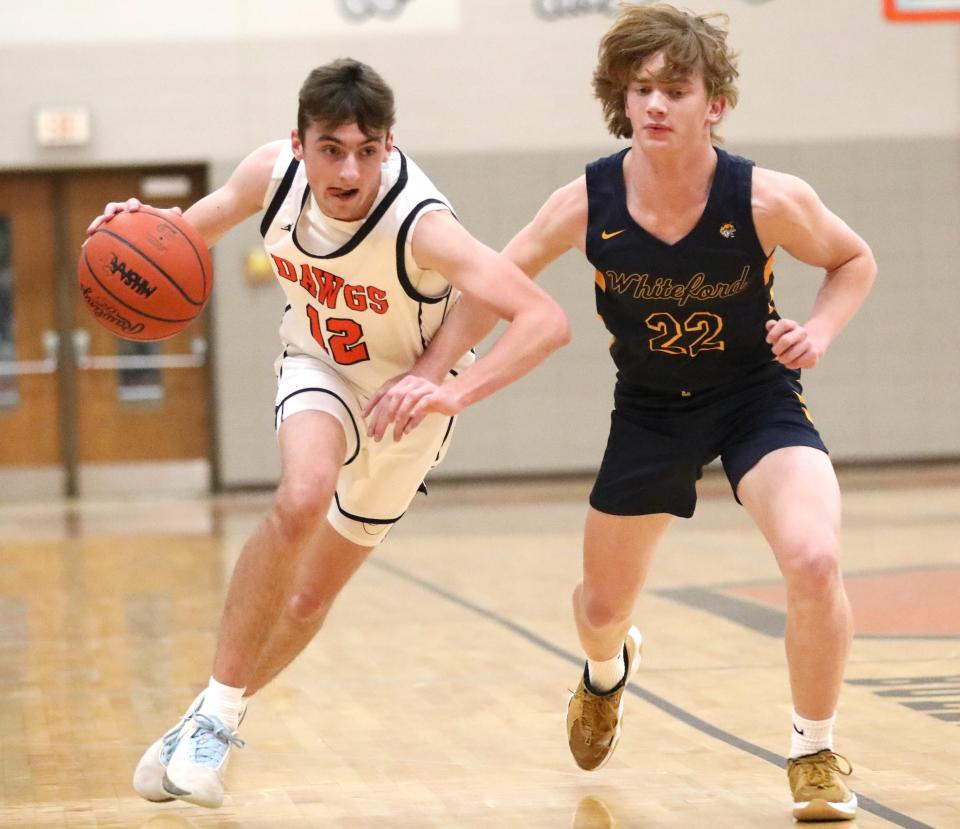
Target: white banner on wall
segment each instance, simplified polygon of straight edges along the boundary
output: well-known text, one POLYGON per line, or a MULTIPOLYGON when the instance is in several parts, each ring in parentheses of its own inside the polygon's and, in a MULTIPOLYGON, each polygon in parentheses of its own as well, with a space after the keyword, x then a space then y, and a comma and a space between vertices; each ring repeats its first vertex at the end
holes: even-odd
POLYGON ((328 38, 360 33, 366 36, 401 36, 417 33, 458 31, 462 26, 461 0, 277 0, 267 3, 257 0, 167 0, 162 5, 121 0, 95 0, 78 4, 75 0, 41 0, 34 3, 0 2, 0 43, 17 44, 171 42, 200 41, 235 41, 273 39, 328 38))

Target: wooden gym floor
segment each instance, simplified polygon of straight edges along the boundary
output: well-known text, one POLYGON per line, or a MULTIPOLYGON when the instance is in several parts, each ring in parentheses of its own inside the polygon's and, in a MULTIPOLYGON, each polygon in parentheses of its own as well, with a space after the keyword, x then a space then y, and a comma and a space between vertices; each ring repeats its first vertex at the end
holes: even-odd
MULTIPOLYGON (((185 499, 21 503, 0 505, 0 827, 276 828, 299 827, 399 828, 599 827, 787 827, 792 825, 782 759, 788 744, 790 706, 781 639, 783 597, 772 556, 718 477, 706 477, 696 518, 674 523, 635 616, 645 636, 644 662, 627 698, 624 737, 613 760, 597 774, 580 772, 568 756, 563 725, 568 689, 576 686, 581 658, 568 606, 576 578, 587 481, 499 485, 434 484, 345 591, 323 631, 299 661, 253 701, 242 731, 248 745, 232 757, 227 802, 220 811, 142 801, 131 791, 129 778, 142 749, 171 725, 207 679, 226 579, 244 538, 269 504, 264 494, 185 499)), ((841 472, 845 495, 844 564, 858 627, 840 708, 836 745, 855 765, 853 784, 862 801, 856 827, 960 828, 960 465, 841 472)))

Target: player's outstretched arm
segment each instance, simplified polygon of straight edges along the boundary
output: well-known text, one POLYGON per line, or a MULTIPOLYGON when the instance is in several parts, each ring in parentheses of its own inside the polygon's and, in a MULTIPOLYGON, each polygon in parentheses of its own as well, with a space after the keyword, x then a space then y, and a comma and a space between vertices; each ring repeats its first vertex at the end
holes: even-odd
POLYGON ((412 375, 405 377, 378 401, 373 401, 368 410, 380 407, 368 420, 368 431, 376 440, 381 437, 389 423, 393 421, 395 439, 416 426, 427 413, 436 412, 453 415, 521 377, 569 340, 569 328, 565 314, 558 304, 530 280, 515 264, 478 241, 447 211, 439 211, 425 215, 417 225, 412 242, 412 253, 419 266, 439 272, 469 300, 487 313, 507 321, 509 325, 488 353, 450 382, 440 384, 412 375))
MULTIPOLYGON (((284 142, 278 141, 260 147, 245 158, 221 187, 202 198, 183 213, 179 207, 170 208, 171 212, 181 214, 201 235, 208 247, 212 245, 230 229, 261 209, 270 183, 273 165, 284 142)), ((135 212, 143 205, 136 197, 125 201, 107 203, 103 213, 93 220, 87 230, 89 236, 120 212, 135 212)))
MULTIPOLYGON (((534 278, 551 263, 574 246, 584 251, 587 218, 586 211, 587 200, 585 179, 581 177, 553 193, 537 213, 533 220, 516 234, 503 250, 503 255, 518 266, 529 278, 534 278)), ((498 316, 476 297, 464 296, 457 304, 415 367, 416 372, 429 377, 442 378, 464 352, 485 338, 499 320, 498 316)))
MULTIPOLYGON (((466 270, 468 280, 460 286, 464 293, 409 374, 397 382, 392 381, 377 391, 364 409, 369 434, 379 440, 390 423, 394 423, 395 438, 407 432, 420 421, 429 408, 414 408, 431 387, 441 384, 448 371, 464 353, 487 336, 500 319, 512 319, 502 302, 516 298, 544 301, 542 292, 530 292, 522 287, 515 289, 519 271, 533 278, 548 264, 573 246, 583 249, 586 230, 586 182, 581 178, 556 191, 546 202, 531 222, 514 237, 499 258, 459 227, 456 232, 467 237, 469 247, 461 252, 461 262, 451 262, 447 267, 466 270), (471 263, 467 250, 475 246, 482 250, 482 258, 471 263), (485 272, 482 261, 492 261, 491 271, 485 272)), ((536 338, 547 331, 533 331, 535 339, 523 343, 527 323, 525 318, 510 326, 492 350, 457 380, 445 385, 466 391, 466 404, 489 394, 527 372, 547 355, 536 338)), ((456 221, 447 214, 439 231, 456 221)), ((564 317, 563 342, 569 338, 569 331, 564 317)))
MULTIPOLYGON (((411 371, 399 381, 391 381, 375 393, 364 409, 370 435, 379 440, 393 422, 396 438, 415 426, 429 409, 416 409, 417 417, 409 417, 420 398, 442 383, 449 370, 464 353, 487 336, 500 319, 512 319, 489 298, 510 298, 517 270, 501 263, 484 274, 482 264, 477 260, 472 283, 478 288, 458 285, 464 293, 411 371)), ((586 191, 581 179, 559 190, 551 196, 532 221, 504 249, 503 255, 531 278, 573 245, 582 247, 586 224, 586 191), (583 191, 583 228, 578 238, 576 231, 579 195, 583 191)), ((459 379, 446 385, 458 391, 455 383, 468 389, 468 398, 478 392, 480 399, 521 376, 547 355, 545 351, 532 364, 522 357, 523 353, 537 354, 540 347, 535 339, 526 343, 522 342, 525 320, 511 325, 492 350, 459 379), (491 377, 497 378, 495 387, 487 387, 491 377)), ((478 245, 487 259, 495 255, 459 228, 457 232, 469 237, 469 245, 478 245)), ((447 214, 440 231, 455 220, 447 214)), ((570 336, 564 319, 564 342, 570 336)), ((525 297, 528 293, 521 288, 516 296, 525 297)), ((540 291, 532 295, 542 301, 540 291)))
POLYGON ((836 215, 829 211, 809 184, 794 176, 758 168, 754 174, 754 208, 758 234, 767 251, 779 245, 797 259, 807 264, 824 269, 825 275, 809 319, 804 324, 788 319, 767 322, 767 339, 777 360, 790 368, 812 368, 817 364, 835 338, 860 307, 872 287, 877 271, 875 260, 867 243, 836 215))

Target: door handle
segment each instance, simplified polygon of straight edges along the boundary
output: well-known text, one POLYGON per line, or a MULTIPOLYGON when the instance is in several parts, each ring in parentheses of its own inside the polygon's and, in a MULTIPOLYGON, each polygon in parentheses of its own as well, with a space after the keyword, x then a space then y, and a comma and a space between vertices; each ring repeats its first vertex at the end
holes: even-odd
POLYGON ((190 353, 172 354, 113 355, 89 355, 90 333, 83 329, 76 329, 73 334, 73 342, 77 368, 81 370, 127 370, 195 368, 203 366, 206 362, 207 342, 203 337, 195 337, 191 343, 190 353))
POLYGON ((42 341, 44 353, 44 358, 39 360, 0 361, 0 376, 18 376, 51 374, 56 372, 58 364, 59 333, 50 329, 42 331, 42 341))

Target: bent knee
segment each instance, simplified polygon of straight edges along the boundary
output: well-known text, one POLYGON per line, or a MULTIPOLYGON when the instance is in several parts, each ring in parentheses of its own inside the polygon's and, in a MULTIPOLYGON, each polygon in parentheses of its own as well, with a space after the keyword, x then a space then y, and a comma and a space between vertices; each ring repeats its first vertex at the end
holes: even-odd
POLYGON ((839 544, 836 539, 830 538, 817 542, 807 542, 794 546, 781 555, 782 567, 788 590, 797 593, 821 593, 841 580, 839 544))
POLYGON ((319 478, 311 481, 292 484, 288 483, 282 484, 276 495, 271 509, 270 518, 281 537, 292 543, 302 543, 316 531, 326 516, 335 486, 335 478, 329 481, 319 478))

